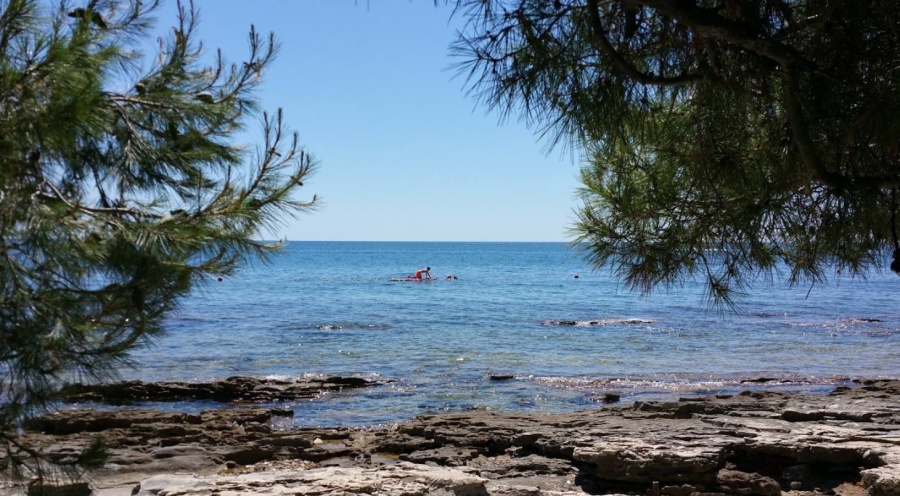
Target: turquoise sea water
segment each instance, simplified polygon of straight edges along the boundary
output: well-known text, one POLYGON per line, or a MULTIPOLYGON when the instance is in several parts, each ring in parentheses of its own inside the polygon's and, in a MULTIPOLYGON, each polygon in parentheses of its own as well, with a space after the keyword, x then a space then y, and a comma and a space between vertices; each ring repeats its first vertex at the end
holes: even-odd
MULTIPOLYGON (((900 377, 900 313, 897 309, 900 276, 873 273, 867 281, 835 280, 829 285, 789 289, 785 283, 759 284, 741 301, 741 312, 722 314, 707 307, 702 285, 692 284, 646 297, 627 291, 606 272, 594 273, 565 243, 448 243, 290 242, 271 264, 248 267, 221 282, 213 280, 187 299, 167 324, 168 334, 133 355, 137 368, 122 371, 124 378, 150 380, 206 380, 238 375, 261 377, 292 377, 307 374, 352 375, 393 381, 386 386, 329 395, 292 404, 295 425, 371 425, 402 421, 423 413, 483 408, 498 411, 562 411, 603 406, 598 401, 608 390, 620 394, 624 402, 646 399, 669 399, 696 393, 735 392, 752 387, 746 379, 777 378, 767 389, 824 391, 849 378, 900 377), (429 282, 388 282, 427 265, 440 280, 429 282), (597 321, 599 325, 545 326, 548 320, 597 321), (512 380, 492 381, 490 375, 514 375, 512 380), (459 280, 442 279, 453 273, 459 280)), ((207 405, 172 405, 176 408, 203 408, 207 405)))

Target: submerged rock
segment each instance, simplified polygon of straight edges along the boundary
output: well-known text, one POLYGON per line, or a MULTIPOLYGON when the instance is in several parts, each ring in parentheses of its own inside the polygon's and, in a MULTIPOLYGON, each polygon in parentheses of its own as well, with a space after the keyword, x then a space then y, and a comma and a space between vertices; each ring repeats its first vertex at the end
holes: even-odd
POLYGON ((541 322, 541 325, 550 326, 575 326, 580 327, 595 326, 618 325, 631 325, 650 324, 655 321, 637 318, 608 318, 610 319, 586 320, 545 320, 541 322))

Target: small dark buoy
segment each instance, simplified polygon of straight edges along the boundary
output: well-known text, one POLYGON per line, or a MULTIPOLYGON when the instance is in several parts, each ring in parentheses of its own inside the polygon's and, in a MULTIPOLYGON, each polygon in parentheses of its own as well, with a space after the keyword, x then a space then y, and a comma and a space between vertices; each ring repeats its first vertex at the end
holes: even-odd
POLYGON ((579 277, 579 275, 577 274, 573 276, 575 277, 573 278, 578 279, 579 277))
POLYGON ((497 375, 490 375, 489 378, 492 381, 503 381, 510 380, 515 378, 514 375, 510 374, 499 374, 497 375))

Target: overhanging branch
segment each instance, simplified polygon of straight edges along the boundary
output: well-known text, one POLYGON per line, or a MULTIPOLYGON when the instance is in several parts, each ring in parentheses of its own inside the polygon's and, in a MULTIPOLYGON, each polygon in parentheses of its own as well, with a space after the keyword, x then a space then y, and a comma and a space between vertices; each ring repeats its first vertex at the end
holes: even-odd
MULTIPOLYGON (((663 15, 668 16, 693 29, 697 35, 730 42, 749 51, 770 59, 785 67, 797 64, 810 65, 802 56, 790 48, 771 40, 748 31, 743 24, 724 18, 718 14, 717 10, 698 7, 693 1, 673 0, 640 0, 642 5, 655 9, 663 15)), ((627 3, 638 3, 634 0, 626 0, 627 3)))
POLYGON ((594 40, 598 47, 609 59, 620 74, 641 84, 659 86, 667 86, 678 85, 702 79, 698 74, 683 74, 670 77, 666 77, 645 73, 638 69, 613 47, 609 39, 600 17, 598 0, 587 0, 588 14, 594 40))

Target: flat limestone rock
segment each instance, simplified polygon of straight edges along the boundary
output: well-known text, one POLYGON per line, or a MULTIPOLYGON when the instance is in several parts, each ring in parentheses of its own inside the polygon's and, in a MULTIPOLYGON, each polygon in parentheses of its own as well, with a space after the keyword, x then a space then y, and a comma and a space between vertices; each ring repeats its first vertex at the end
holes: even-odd
MULTIPOLYGON (((388 429, 273 429, 278 413, 262 408, 219 409, 190 415, 139 410, 94 411, 78 410, 59 412, 35 424, 45 429, 29 431, 23 440, 51 455, 68 456, 102 435, 113 453, 109 465, 94 475, 95 488, 107 488, 103 480, 141 480, 148 475, 186 472, 199 474, 187 480, 211 494, 290 494, 336 494, 341 483, 355 492, 390 495, 421 494, 430 483, 434 494, 475 494, 491 496, 547 496, 560 494, 657 494, 661 496, 724 495, 857 496, 900 496, 900 381, 872 381, 848 388, 840 387, 829 394, 786 394, 755 390, 728 397, 682 398, 676 401, 651 402, 566 413, 499 413, 479 411, 423 416, 388 429)), ((181 481, 153 478, 151 487, 180 487, 181 481)), ((190 489, 165 488, 167 495, 203 493, 190 489)), ((148 481, 140 490, 152 494, 148 481)))
POLYGON ((342 468, 330 467, 299 471, 282 470, 234 475, 217 475, 202 477, 191 475, 172 476, 168 475, 155 476, 141 482, 132 493, 136 496, 157 496, 163 492, 168 496, 206 496, 212 493, 225 495, 238 494, 294 495, 299 494, 322 496, 356 494, 421 496, 441 494, 460 496, 484 496, 486 479, 454 469, 402 462, 397 464, 376 469, 359 467, 342 468))

